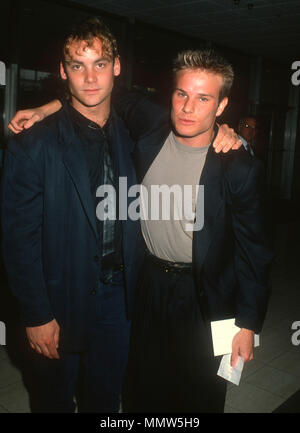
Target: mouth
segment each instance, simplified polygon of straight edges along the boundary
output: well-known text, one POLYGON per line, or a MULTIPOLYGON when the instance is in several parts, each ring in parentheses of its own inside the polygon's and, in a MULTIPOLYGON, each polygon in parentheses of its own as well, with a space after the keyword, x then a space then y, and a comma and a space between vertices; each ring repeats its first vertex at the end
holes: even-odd
POLYGON ((178 118, 179 122, 184 125, 191 125, 195 123, 193 120, 188 119, 178 118))
POLYGON ((92 94, 96 93, 101 89, 85 89, 82 91, 88 94, 92 94))

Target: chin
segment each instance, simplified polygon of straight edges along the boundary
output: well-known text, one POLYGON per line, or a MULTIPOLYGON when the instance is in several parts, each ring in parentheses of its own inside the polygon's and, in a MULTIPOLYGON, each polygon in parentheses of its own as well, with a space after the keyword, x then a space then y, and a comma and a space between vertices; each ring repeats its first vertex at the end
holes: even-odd
POLYGON ((192 130, 188 128, 184 128, 180 127, 179 128, 175 126, 174 129, 175 133, 179 136, 187 138, 192 138, 196 135, 198 135, 197 131, 192 131, 192 130))
POLYGON ((89 98, 90 99, 83 99, 85 100, 81 99, 80 101, 84 106, 89 107, 94 107, 100 105, 102 101, 102 99, 97 99, 93 100, 89 98))

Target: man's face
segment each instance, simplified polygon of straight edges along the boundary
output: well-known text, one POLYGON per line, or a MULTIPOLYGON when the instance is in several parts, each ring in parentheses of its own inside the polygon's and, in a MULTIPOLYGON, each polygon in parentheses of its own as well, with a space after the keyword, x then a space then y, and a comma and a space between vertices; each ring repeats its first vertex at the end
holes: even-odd
POLYGON ((257 133, 257 123, 255 119, 253 118, 246 118, 245 120, 244 118, 239 126, 239 134, 248 142, 252 141, 256 135, 257 133))
POLYGON ((65 59, 66 66, 60 65, 60 72, 63 79, 68 79, 68 84, 70 92, 72 96, 72 103, 75 108, 80 108, 80 106, 91 107, 96 107, 104 103, 109 103, 114 82, 114 77, 120 75, 120 63, 118 57, 113 61, 107 58, 103 52, 102 43, 98 38, 95 38, 90 48, 85 41, 73 41, 69 46, 69 53, 65 59))
POLYGON ((223 81, 222 76, 203 70, 186 69, 188 70, 182 70, 177 73, 175 88, 172 98, 172 105, 171 116, 176 135, 181 138, 181 140, 187 144, 196 146, 200 136, 206 135, 210 140, 216 116, 220 116, 228 102, 228 97, 219 102, 219 94, 223 81))

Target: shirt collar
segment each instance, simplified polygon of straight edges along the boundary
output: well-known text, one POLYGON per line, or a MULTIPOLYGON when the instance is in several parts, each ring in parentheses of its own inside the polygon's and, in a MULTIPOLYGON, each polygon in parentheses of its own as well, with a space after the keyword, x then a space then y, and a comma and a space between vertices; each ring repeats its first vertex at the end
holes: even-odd
POLYGON ((95 130, 99 129, 100 130, 107 131, 108 128, 111 121, 111 112, 105 124, 102 128, 96 123, 92 121, 83 115, 78 111, 70 104, 69 105, 69 110, 71 117, 71 118, 79 127, 84 128, 89 128, 95 130))

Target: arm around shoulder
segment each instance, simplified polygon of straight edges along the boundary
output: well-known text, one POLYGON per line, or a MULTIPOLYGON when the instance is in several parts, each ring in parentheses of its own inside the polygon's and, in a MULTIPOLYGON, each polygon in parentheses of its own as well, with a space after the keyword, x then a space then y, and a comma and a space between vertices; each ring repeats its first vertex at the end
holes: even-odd
POLYGON ((45 118, 59 110, 62 106, 62 102, 58 100, 54 100, 44 105, 31 109, 19 110, 15 115, 9 122, 8 127, 13 133, 17 134, 21 132, 22 130, 31 128, 35 123, 41 121, 45 118))
POLYGON ((138 140, 151 133, 161 129, 168 128, 168 110, 161 106, 153 100, 149 94, 141 91, 129 91, 117 88, 118 90, 114 96, 114 105, 118 114, 124 121, 133 139, 138 140))

